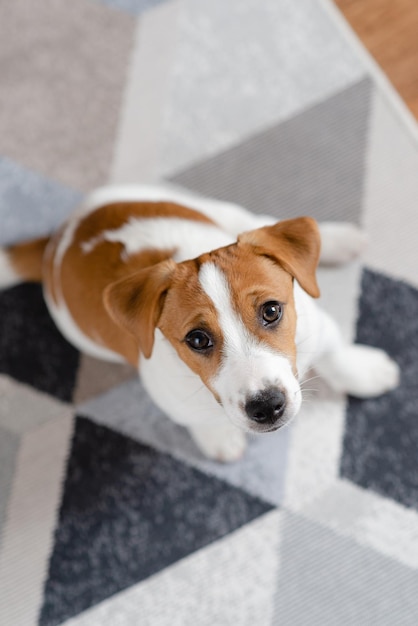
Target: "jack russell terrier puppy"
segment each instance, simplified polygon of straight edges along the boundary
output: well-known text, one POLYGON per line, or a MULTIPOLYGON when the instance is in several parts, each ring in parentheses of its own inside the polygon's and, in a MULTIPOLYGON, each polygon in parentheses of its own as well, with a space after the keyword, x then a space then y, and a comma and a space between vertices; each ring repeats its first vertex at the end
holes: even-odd
POLYGON ((227 462, 240 458, 246 448, 246 432, 267 433, 282 427, 298 413, 302 398, 300 381, 312 365, 334 390, 362 398, 375 396, 395 388, 399 379, 399 368, 381 349, 345 343, 335 322, 313 302, 320 295, 315 275, 319 257, 325 264, 346 262, 358 254, 364 245, 363 233, 349 224, 325 223, 319 226, 308 216, 278 222, 270 217, 254 215, 236 205, 157 188, 129 186, 104 188, 96 191, 55 235, 0 250, 0 285, 6 287, 24 280, 43 281, 45 299, 51 315, 63 335, 81 351, 100 359, 129 362, 140 370, 143 383, 156 404, 177 423, 186 426, 205 456, 227 462))

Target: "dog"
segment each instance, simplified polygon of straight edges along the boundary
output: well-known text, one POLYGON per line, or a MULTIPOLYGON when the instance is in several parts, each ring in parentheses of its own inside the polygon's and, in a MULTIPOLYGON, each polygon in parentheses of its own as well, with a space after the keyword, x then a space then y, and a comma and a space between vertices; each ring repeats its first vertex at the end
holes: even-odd
POLYGON ((118 362, 126 361, 139 369, 143 383, 155 403, 177 423, 187 428, 205 457, 225 462, 239 460, 246 448, 246 432, 269 433, 285 425, 297 414, 302 402, 301 380, 312 366, 334 390, 362 398, 377 396, 398 386, 399 368, 381 349, 345 343, 335 321, 314 303, 319 293, 316 277, 317 263, 336 264, 348 261, 362 252, 365 237, 359 228, 346 223, 318 223, 308 217, 279 221, 275 218, 253 214, 239 206, 175 190, 144 186, 106 187, 93 192, 58 232, 48 237, 0 249, 0 286, 5 287, 25 280, 42 281, 45 299, 51 316, 62 333, 78 350, 97 358, 118 362))

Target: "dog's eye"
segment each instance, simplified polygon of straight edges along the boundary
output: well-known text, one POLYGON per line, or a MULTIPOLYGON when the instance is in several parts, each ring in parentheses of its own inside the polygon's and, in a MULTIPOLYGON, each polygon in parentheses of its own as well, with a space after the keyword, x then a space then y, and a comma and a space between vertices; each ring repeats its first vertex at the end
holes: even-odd
POLYGON ((185 340, 188 345, 192 349, 196 351, 205 351, 214 346, 212 339, 208 333, 202 330, 196 329, 189 332, 186 336, 185 340))
POLYGON ((262 320, 264 325, 267 326, 274 323, 279 321, 282 317, 283 309, 282 305, 278 302, 274 301, 270 301, 261 306, 261 314, 262 320))

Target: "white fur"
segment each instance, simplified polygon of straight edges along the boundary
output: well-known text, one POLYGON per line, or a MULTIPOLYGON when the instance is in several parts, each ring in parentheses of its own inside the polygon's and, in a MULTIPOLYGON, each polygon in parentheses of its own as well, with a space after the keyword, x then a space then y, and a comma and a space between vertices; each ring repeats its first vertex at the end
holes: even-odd
POLYGON ((358 344, 354 345, 348 344, 344 341, 336 322, 296 285, 295 295, 298 317, 296 342, 298 346, 298 361, 299 373, 302 378, 309 367, 314 367, 334 390, 362 398, 378 396, 393 389, 399 384, 400 372, 398 365, 382 350, 358 344))
POLYGON ((353 224, 346 223, 322 222, 320 226, 321 239, 322 243, 321 248, 321 264, 339 264, 346 263, 357 257, 364 251, 367 244, 367 237, 363 231, 353 224))
POLYGON ((214 417, 223 415, 223 412, 213 396, 205 386, 199 376, 190 370, 188 366, 178 358, 177 353, 171 344, 164 336, 159 329, 156 329, 153 351, 149 359, 140 359, 140 372, 142 381, 153 399, 175 422, 183 426, 197 425, 206 419, 210 420, 214 417))
POLYGON ((122 259, 143 250, 155 247, 156 233, 158 233, 158 247, 164 249, 175 249, 174 260, 178 262, 197 256, 208 250, 208 240, 214 248, 223 246, 233 243, 234 239, 228 235, 217 226, 183 218, 161 218, 131 218, 124 225, 117 229, 104 231, 101 235, 83 243, 82 247, 85 253, 90 253, 100 241, 120 242, 123 246, 122 259))
POLYGON ((243 430, 238 429, 229 421, 222 417, 222 419, 216 419, 202 422, 198 425, 189 426, 189 431, 202 452, 208 457, 221 462, 231 462, 239 460, 244 454, 247 444, 246 436, 243 430))
POLYGON ((217 402, 198 376, 188 368, 184 362, 179 359, 176 351, 168 341, 157 328, 155 335, 155 341, 153 350, 150 358, 141 360, 140 372, 142 381, 149 394, 154 401, 172 420, 181 425, 188 428, 200 450, 208 457, 223 462, 234 461, 240 458, 246 449, 246 438, 244 432, 238 429, 226 418, 224 410, 217 402))
POLYGON ((0 288, 7 288, 12 286, 20 282, 21 280, 14 270, 8 259, 7 253, 0 249, 0 288))
POLYGON ((389 391, 399 384, 400 373, 398 367, 383 350, 363 345, 349 345, 328 353, 318 360, 316 364, 316 369, 321 376, 326 379, 331 387, 336 391, 346 393, 359 398, 367 398, 376 396, 389 391))

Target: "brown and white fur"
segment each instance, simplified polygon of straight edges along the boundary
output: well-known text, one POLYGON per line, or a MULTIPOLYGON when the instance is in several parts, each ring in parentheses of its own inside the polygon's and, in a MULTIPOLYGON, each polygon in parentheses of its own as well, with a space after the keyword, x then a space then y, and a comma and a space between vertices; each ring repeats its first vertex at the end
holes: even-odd
POLYGON ((382 350, 344 343, 336 323, 313 302, 320 295, 315 276, 322 241, 321 262, 341 264, 359 253, 365 240, 360 230, 347 224, 326 223, 318 227, 314 219, 301 218, 279 222, 268 216, 256 216, 235 205, 154 187, 127 186, 98 189, 54 236, 0 250, 0 286, 6 286, 25 280, 42 280, 49 312, 64 336, 80 350, 95 357, 112 361, 127 361, 139 369, 144 384, 156 404, 176 422, 188 428, 199 447, 209 457, 227 462, 239 458, 246 448, 245 432, 270 432, 282 426, 298 413, 301 403, 300 381, 311 366, 336 390, 360 397, 376 396, 393 388, 398 384, 399 369, 382 350))

